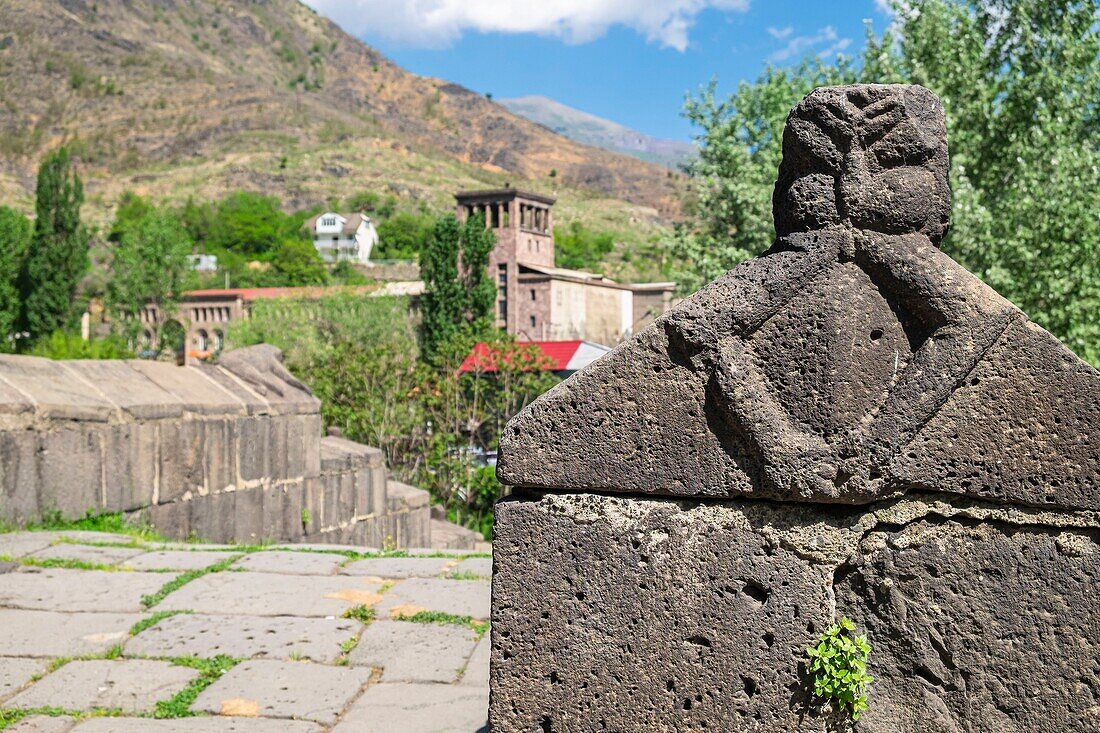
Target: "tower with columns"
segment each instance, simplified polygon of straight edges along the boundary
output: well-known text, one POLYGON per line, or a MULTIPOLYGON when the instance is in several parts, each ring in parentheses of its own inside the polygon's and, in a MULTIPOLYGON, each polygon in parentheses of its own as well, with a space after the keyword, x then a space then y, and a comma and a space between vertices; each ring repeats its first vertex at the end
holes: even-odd
POLYGON ((555 201, 552 197, 511 188, 500 189, 460 192, 456 194, 458 216, 462 220, 479 213, 483 215, 487 226, 494 231, 497 243, 489 258, 489 270, 497 286, 496 323, 510 333, 533 340, 549 337, 549 294, 542 288, 520 288, 520 266, 528 265, 540 268, 554 268, 553 220, 551 208, 555 201))

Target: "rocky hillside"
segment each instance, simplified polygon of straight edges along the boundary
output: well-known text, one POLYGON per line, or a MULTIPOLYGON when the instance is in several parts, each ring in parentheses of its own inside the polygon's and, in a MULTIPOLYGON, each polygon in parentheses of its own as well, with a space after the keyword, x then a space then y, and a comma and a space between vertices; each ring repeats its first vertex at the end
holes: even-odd
POLYGON ((511 184, 559 194, 562 214, 624 228, 653 226, 677 213, 679 178, 660 166, 573 142, 454 83, 412 75, 296 0, 0 0, 0 203, 29 204, 36 164, 46 150, 64 141, 75 150, 89 185, 89 208, 106 213, 124 188, 177 200, 193 195, 214 197, 237 187, 280 195, 289 206, 304 207, 362 190, 390 191, 446 208, 454 188, 511 184))
POLYGON ((614 122, 568 106, 550 98, 535 95, 516 98, 499 100, 501 105, 519 115, 523 116, 575 141, 632 156, 678 170, 696 150, 689 142, 656 138, 614 122))

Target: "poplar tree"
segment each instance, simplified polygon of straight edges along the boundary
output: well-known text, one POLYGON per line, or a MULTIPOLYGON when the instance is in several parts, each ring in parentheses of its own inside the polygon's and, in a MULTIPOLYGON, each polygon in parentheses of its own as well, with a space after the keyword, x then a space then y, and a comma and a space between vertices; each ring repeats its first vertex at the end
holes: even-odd
POLYGON ((22 323, 30 338, 36 339, 73 325, 78 309, 74 301, 78 284, 89 268, 88 233, 81 221, 80 211, 84 198, 83 185, 78 175, 72 170, 70 156, 66 148, 60 148, 45 158, 39 169, 36 196, 36 218, 32 240, 20 278, 20 288, 24 309, 22 323))
POLYGON ((16 339, 15 335, 19 324, 21 305, 18 283, 20 274, 31 238, 31 224, 26 216, 8 207, 0 206, 0 351, 13 351, 16 339))

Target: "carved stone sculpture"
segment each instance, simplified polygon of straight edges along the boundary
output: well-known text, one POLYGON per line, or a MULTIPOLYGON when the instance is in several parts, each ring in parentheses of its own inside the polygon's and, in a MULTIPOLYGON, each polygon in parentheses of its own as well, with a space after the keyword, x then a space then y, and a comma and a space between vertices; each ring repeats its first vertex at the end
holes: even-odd
POLYGON ((907 84, 817 88, 788 117, 773 204, 776 238, 771 249, 708 285, 616 350, 543 396, 510 422, 501 443, 499 475, 516 493, 498 507, 495 550, 491 723, 498 731, 833 730, 848 725, 809 695, 804 649, 841 615, 853 617, 873 643, 871 705, 858 731, 1100 730, 1100 619, 1094 597, 1100 582, 1100 375, 939 249, 949 225, 948 153, 943 108, 931 91, 907 84))

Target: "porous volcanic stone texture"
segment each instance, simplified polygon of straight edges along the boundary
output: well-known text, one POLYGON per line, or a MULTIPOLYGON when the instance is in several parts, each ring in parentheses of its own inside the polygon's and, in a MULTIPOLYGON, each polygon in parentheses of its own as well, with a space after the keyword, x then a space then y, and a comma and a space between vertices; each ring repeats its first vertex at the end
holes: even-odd
POLYGON ((855 504, 893 497, 917 488, 1071 509, 1100 507, 1100 372, 1080 360, 1025 315, 938 249, 950 212, 944 108, 929 90, 909 85, 855 85, 815 90, 796 106, 788 119, 773 204, 777 236, 771 249, 715 280, 609 354, 534 401, 507 425, 501 440, 498 473, 503 483, 534 488, 706 497, 736 497, 855 504))
MULTIPOLYGON (((494 552, 500 571, 494 576, 490 721, 495 731, 677 731, 750 729, 796 731, 823 731, 822 721, 804 717, 808 700, 801 681, 805 647, 831 622, 831 566, 804 558, 781 542, 784 523, 808 517, 786 516, 767 505, 746 503, 687 507, 671 501, 647 501, 586 495, 567 495, 498 503, 494 552)), ((851 517, 844 517, 840 526, 855 524, 851 517)), ((829 536, 844 532, 829 526, 829 536)))
POLYGON ((872 532, 860 543, 860 565, 841 569, 836 584, 838 613, 852 617, 872 644, 871 672, 875 678, 869 711, 860 720, 858 730, 870 733, 1028 730, 1040 733, 1100 730, 1100 604, 1096 603, 1100 580, 1100 531, 1053 531, 1043 528, 919 521, 894 532, 872 532))

